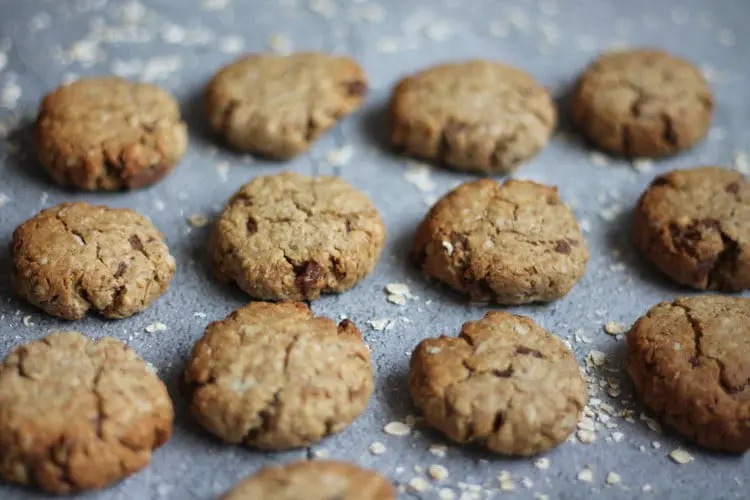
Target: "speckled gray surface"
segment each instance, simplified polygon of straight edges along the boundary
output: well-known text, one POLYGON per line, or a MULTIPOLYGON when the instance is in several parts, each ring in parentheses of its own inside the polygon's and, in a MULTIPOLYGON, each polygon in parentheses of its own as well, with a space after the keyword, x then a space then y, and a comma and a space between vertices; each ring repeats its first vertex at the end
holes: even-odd
MULTIPOLYGON (((13 345, 62 329, 76 329, 93 336, 110 335, 124 340, 155 366, 170 388, 177 411, 175 435, 144 471, 114 487, 84 496, 97 499, 212 498, 263 465, 324 454, 378 469, 400 486, 425 475, 415 468, 437 463, 446 466, 450 478, 422 493, 402 493, 404 497, 437 498, 440 486, 475 499, 509 494, 524 499, 541 493, 553 498, 607 497, 746 498, 750 459, 701 451, 668 431, 661 435, 649 429, 640 416, 643 409, 631 399, 631 384, 620 368, 625 342, 601 332, 605 321, 629 324, 656 302, 691 293, 665 281, 632 251, 629 213, 638 194, 656 172, 708 163, 747 167, 742 151, 750 149, 750 39, 746 25, 750 12, 747 0, 621 1, 548 0, 507 2, 471 1, 257 1, 228 0, 115 2, 110 0, 62 1, 0 0, 0 139, 0 177, 0 247, 6 248, 13 228, 40 209, 66 200, 85 200, 134 209, 150 217, 166 235, 179 267, 168 293, 148 311, 120 322, 94 318, 71 324, 48 318, 10 296, 7 253, 0 259, 0 354, 4 356, 13 345), (700 64, 711 78, 718 108, 710 138, 693 151, 639 170, 621 161, 604 162, 576 141, 559 134, 544 152, 520 169, 517 175, 558 186, 588 230, 585 234, 592 254, 585 278, 568 296, 554 304, 512 308, 513 312, 527 314, 558 335, 570 339, 581 363, 593 348, 608 354, 607 370, 592 370, 594 378, 612 377, 623 382, 617 398, 600 389, 591 396, 619 410, 634 409, 632 422, 616 417, 600 423, 594 444, 566 443, 548 454, 549 469, 534 467, 532 459, 505 459, 450 445, 444 459, 429 453, 429 444, 447 444, 440 436, 421 428, 406 438, 384 434, 383 425, 413 413, 405 383, 409 352, 422 337, 455 333, 463 322, 481 317, 488 308, 467 305, 464 299, 421 277, 405 260, 415 226, 427 209, 426 200, 471 177, 438 168, 429 173, 435 191, 423 192, 405 178, 407 162, 386 152, 383 110, 391 85, 401 76, 435 62, 473 57, 496 59, 525 68, 559 96, 597 51, 624 44, 647 44, 669 49, 700 64), (178 386, 188 351, 209 321, 220 318, 247 300, 238 291, 211 282, 202 259, 208 228, 191 228, 185 219, 192 214, 215 215, 232 192, 249 178, 286 169, 309 174, 337 174, 369 194, 382 212, 388 228, 388 244, 375 274, 347 293, 313 302, 315 312, 336 318, 346 314, 359 325, 373 351, 377 387, 366 413, 348 430, 309 449, 283 453, 264 453, 221 444, 193 424, 178 386), (131 193, 96 195, 65 191, 50 184, 31 157, 27 125, 41 96, 67 78, 112 72, 150 80, 176 92, 191 128, 189 153, 173 174, 154 188, 131 193), (287 164, 253 162, 215 147, 203 124, 197 96, 209 75, 241 50, 264 50, 274 48, 317 49, 352 54, 368 70, 373 86, 365 107, 315 144, 310 152, 287 164), (405 281, 418 298, 401 307, 386 301, 385 284, 405 281), (677 466, 666 455, 680 445, 696 457, 692 463, 677 466), (346 146, 354 153, 344 166, 331 165, 329 151, 346 146), (515 492, 500 492, 497 476, 507 470, 515 484, 515 492), (366 322, 383 317, 397 320, 389 330, 376 332, 366 322), (165 332, 146 333, 144 328, 157 320, 169 326, 165 332), (386 453, 372 456, 367 447, 375 441, 385 444, 386 453), (576 477, 587 466, 594 472, 591 484, 576 477), (604 484, 609 471, 622 476, 618 485, 604 484)), ((31 490, 0 484, 0 499, 37 498, 31 490)))

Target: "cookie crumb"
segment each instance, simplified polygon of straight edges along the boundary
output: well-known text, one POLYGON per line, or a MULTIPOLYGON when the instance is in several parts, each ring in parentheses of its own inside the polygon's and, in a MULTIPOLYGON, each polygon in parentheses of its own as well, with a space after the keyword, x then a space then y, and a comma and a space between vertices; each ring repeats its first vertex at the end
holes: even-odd
POLYGON ((591 483, 593 482, 593 472, 590 468, 586 468, 582 470, 577 474, 577 479, 582 482, 591 483))
POLYGON ((609 485, 615 485, 620 483, 621 481, 621 477, 618 473, 614 472, 609 472, 606 478, 606 484, 609 485))
POLYGON ((438 464, 433 464, 428 467, 427 472, 430 477, 434 480, 438 481, 442 481, 448 478, 449 476, 448 470, 443 466, 438 464))
POLYGON ((429 483, 423 478, 419 477, 415 477, 410 480, 408 484, 408 488, 410 492, 420 493, 425 491, 429 489, 430 487, 429 483))
POLYGON ((168 327, 163 323, 159 322, 155 322, 145 327, 145 331, 148 333, 152 333, 166 331, 168 327))
POLYGON ((694 457, 689 453, 685 450, 681 448, 676 448, 670 452, 669 456, 676 464, 684 465, 694 461, 694 457))
POLYGON ((409 435, 411 432, 411 427, 402 422, 394 421, 387 424, 384 428, 384 432, 390 435, 395 436, 401 437, 409 435))
POLYGON ((547 458, 541 458, 534 461, 534 466, 539 469, 542 470, 550 469, 549 468, 551 464, 549 459, 547 458))
POLYGON ((383 443, 378 442, 374 442, 370 444, 369 449, 368 447, 369 451, 372 455, 380 455, 386 452, 387 448, 386 447, 383 443))
POLYGON ((447 445, 433 444, 428 447, 428 451, 435 456, 442 458, 446 456, 447 452, 447 445))
POLYGON ((188 223, 193 227, 198 228, 205 227, 209 222, 209 218, 201 214, 192 214, 187 219, 188 223))
POLYGON ((625 333, 628 329, 627 325, 612 321, 610 321, 605 324, 603 328, 606 333, 610 335, 619 335, 625 333))
POLYGON ((585 444, 589 444, 593 443, 596 439, 596 432, 589 430, 577 430, 576 436, 581 443, 585 444))
POLYGON ((591 350, 586 359, 587 365, 592 365, 595 367, 602 367, 606 362, 606 358, 607 358, 606 354, 600 351, 596 350, 591 350))

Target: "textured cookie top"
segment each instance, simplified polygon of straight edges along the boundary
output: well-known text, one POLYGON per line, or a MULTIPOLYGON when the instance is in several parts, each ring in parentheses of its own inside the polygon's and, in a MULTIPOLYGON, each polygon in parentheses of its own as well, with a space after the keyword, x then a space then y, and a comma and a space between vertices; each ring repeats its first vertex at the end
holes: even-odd
POLYGON ((372 391, 372 371, 369 353, 356 326, 350 321, 344 319, 338 326, 329 319, 315 316, 306 305, 299 303, 271 303, 255 302, 234 312, 224 320, 210 324, 201 340, 197 342, 186 370, 186 380, 195 387, 192 408, 201 424, 225 440, 270 449, 280 449, 304 446, 349 425, 364 409, 372 391))
POLYGON ((367 197, 342 179, 324 176, 312 178, 289 172, 271 176, 259 177, 242 187, 229 201, 214 228, 209 247, 218 279, 235 282, 253 297, 273 300, 288 299, 297 300, 318 298, 321 293, 338 292, 349 288, 374 269, 384 243, 385 227, 376 209, 367 197))
POLYGON ((301 461, 281 467, 270 467, 262 469, 255 475, 241 482, 223 496, 222 500, 396 500, 396 491, 388 481, 377 473, 347 463, 334 461, 301 461))
POLYGON ((656 178, 642 196, 636 209, 636 223, 637 239, 641 247, 662 269, 680 282, 701 288, 711 288, 732 291, 750 288, 750 184, 739 172, 715 167, 704 167, 690 170, 677 170, 656 178))
POLYGON ((122 318, 143 310, 154 300, 164 292, 175 270, 175 262, 158 230, 144 217, 130 210, 115 209, 79 202, 63 204, 44 210, 18 227, 14 232, 11 246, 13 269, 12 275, 14 289, 24 298, 49 314, 68 319, 81 319, 90 309, 108 318, 122 318))
POLYGON ((255 54, 244 57, 226 66, 215 75, 208 86, 206 94, 206 107, 212 127, 226 138, 233 147, 281 159, 293 156, 307 149, 312 141, 329 128, 341 117, 349 114, 359 107, 367 90, 367 78, 362 69, 351 59, 319 53, 306 52, 289 55, 255 54))
POLYGON ((14 349, 0 365, 0 476, 10 481, 36 485, 48 491, 64 493, 105 486, 137 471, 149 462, 152 450, 167 441, 171 434, 173 415, 172 405, 165 387, 145 362, 132 350, 119 341, 109 338, 94 341, 78 333, 57 333, 14 349))
POLYGON ((82 79, 59 88, 45 97, 40 106, 36 124, 37 150, 41 161, 57 182, 85 189, 107 189, 136 188, 151 184, 162 178, 183 155, 187 146, 187 126, 181 121, 178 105, 170 95, 154 85, 130 82, 116 77, 82 79))
POLYGON ((556 189, 529 181, 510 180, 503 184, 487 179, 463 184, 443 197, 429 212, 417 231, 414 249, 414 257, 423 270, 471 296, 475 300, 492 300, 501 303, 521 303, 558 298, 566 293, 583 274, 588 257, 588 253, 578 225, 571 211, 561 202, 556 189))
POLYGON ((442 337, 422 340, 412 355, 409 383, 416 405, 422 409, 428 422, 458 442, 477 442, 495 451, 512 455, 528 455, 547 449, 564 440, 574 430, 587 399, 587 390, 572 352, 556 337, 545 331, 529 318, 498 312, 489 312, 483 319, 464 324, 458 337, 442 337))

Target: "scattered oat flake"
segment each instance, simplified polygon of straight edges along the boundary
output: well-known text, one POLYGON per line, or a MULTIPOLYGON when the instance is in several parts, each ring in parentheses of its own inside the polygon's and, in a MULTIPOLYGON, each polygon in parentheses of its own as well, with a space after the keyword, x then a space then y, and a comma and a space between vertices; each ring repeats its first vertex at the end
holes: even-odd
POLYGON ((392 319, 388 318, 380 318, 382 319, 371 320, 367 322, 374 330, 379 331, 383 331, 390 327, 393 321, 392 319))
POLYGON ((23 316, 22 322, 24 326, 29 327, 34 326, 34 324, 32 321, 32 316, 25 316, 24 318, 23 316))
POLYGON ((200 214, 194 214, 187 218, 188 222, 192 227, 199 228, 206 226, 209 222, 209 218, 204 215, 200 214))
POLYGON ((613 432, 611 436, 614 442, 621 442, 624 438, 624 434, 620 432, 613 432))
POLYGON ((410 492, 420 493, 425 491, 429 489, 430 487, 429 483, 423 478, 419 477, 415 477, 410 480, 408 484, 408 488, 410 492))
POLYGON ((4 193, 0 193, 0 208, 7 204, 12 199, 5 194, 4 193))
POLYGON ((441 458, 446 456, 447 452, 447 446, 438 444, 433 444, 428 447, 428 451, 435 456, 439 457, 441 458))
POLYGON ((409 295, 409 289, 408 285, 401 283, 390 283, 385 286, 386 291, 390 294, 399 295, 405 295, 403 296, 409 295))
POLYGON ((676 463, 682 465, 687 464, 693 461, 694 457, 685 450, 681 448, 676 448, 670 452, 669 457, 676 463))
POLYGON ((374 442, 370 444, 369 449, 368 447, 369 451, 372 455, 380 455, 386 452, 386 447, 383 443, 379 442, 374 442))
POLYGON ((614 472, 609 472, 606 478, 606 484, 611 485, 615 485, 620 483, 621 481, 621 477, 618 473, 614 472))
POLYGON ((734 155, 733 162, 734 168, 739 172, 745 175, 750 174, 750 161, 746 152, 742 151, 736 151, 734 155))
POLYGON ((550 465, 550 460, 547 458, 541 458, 534 461, 534 466, 540 470, 544 470, 549 469, 550 465))
POLYGON ((339 148, 333 149, 328 152, 325 157, 326 161, 333 166, 343 166, 348 164, 353 155, 354 150, 351 145, 346 145, 339 148))
POLYGON ((605 166, 609 165, 610 161, 608 157, 602 153, 596 152, 592 152, 588 154, 589 162, 597 166, 605 166))
POLYGON ((647 173, 653 170, 654 164, 652 160, 648 159, 635 159, 632 164, 635 170, 641 173, 647 173))
POLYGON ((389 294, 387 297, 388 302, 398 305, 402 306, 406 304, 406 298, 404 295, 394 294, 389 294))
POLYGON ((290 54, 293 50, 293 44, 292 40, 288 37, 284 35, 279 33, 275 33, 270 36, 267 43, 268 47, 274 52, 280 54, 290 54))
POLYGON ((661 447, 661 443, 657 441, 653 441, 651 444, 654 449, 660 449, 661 447))
POLYGON ((227 35, 229 36, 222 37, 219 41, 219 49, 222 53, 231 54, 236 54, 240 52, 244 49, 245 43, 244 39, 237 35, 227 35))
POLYGON ((523 487, 527 489, 531 489, 534 485, 533 481, 529 478, 528 477, 524 477, 521 479, 521 483, 523 487))
POLYGON ((507 471, 501 471, 501 472, 497 479, 500 485, 500 489, 503 491, 513 491, 516 489, 515 484, 511 477, 510 473, 507 471))
POLYGON ((324 458, 328 457, 328 452, 325 450, 316 450, 313 452, 313 456, 317 458, 324 458))
POLYGON ((590 362, 594 366, 599 367, 603 366, 606 362, 606 358, 607 358, 606 354, 597 350, 593 350, 588 353, 587 359, 587 363, 590 362))
POLYGON ((401 437, 409 435, 411 432, 411 427, 402 422, 394 421, 387 424, 384 428, 384 432, 388 434, 393 436, 397 436, 401 437))
POLYGON ((215 166, 218 175, 221 182, 228 182, 228 177, 230 166, 228 162, 221 162, 215 166))
POLYGON ((424 192, 434 191, 436 188, 435 182, 431 177, 432 167, 423 163, 411 161, 407 163, 407 170, 404 175, 405 179, 416 187, 419 191, 424 192))
POLYGON ((651 418, 646 417, 644 420, 649 429, 656 433, 661 434, 662 432, 662 428, 661 424, 657 421, 651 418))
POLYGON ((595 431, 596 429, 595 422, 589 417, 583 417, 579 422, 577 425, 578 429, 591 431, 595 431))
POLYGON ((582 470, 577 474, 577 479, 580 481, 584 482, 589 483, 593 482, 593 472, 590 468, 586 468, 582 470))
POLYGON ((455 500, 456 498, 456 494, 451 490, 447 488, 443 488, 438 491, 438 498, 441 500, 455 500))
POLYGON ((606 333, 610 335, 617 335, 625 333, 629 328, 624 324, 612 321, 610 321, 605 324, 603 328, 606 333))
POLYGON ((589 444, 593 443, 596 439, 596 434, 594 431, 582 429, 577 431, 576 436, 579 441, 584 444, 589 444))
POLYGON ((397 39, 393 37, 383 37, 378 40, 375 45, 376 51, 380 53, 394 53, 399 51, 399 43, 397 39))
POLYGON ((159 332, 167 330, 168 326, 163 323, 159 322, 154 322, 146 327, 145 330, 146 332, 151 333, 159 332))
POLYGON ((448 470, 444 466, 437 464, 432 464, 427 469, 427 473, 433 480, 440 481, 446 480, 449 476, 448 470))

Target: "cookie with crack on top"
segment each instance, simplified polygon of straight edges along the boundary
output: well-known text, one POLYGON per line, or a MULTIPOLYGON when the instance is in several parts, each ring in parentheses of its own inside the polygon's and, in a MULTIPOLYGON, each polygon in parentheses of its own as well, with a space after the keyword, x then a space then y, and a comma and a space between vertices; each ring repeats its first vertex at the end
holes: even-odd
POLYGON ((501 454, 523 456, 532 455, 549 449, 565 440, 575 429, 588 398, 588 391, 574 356, 561 340, 545 331, 529 318, 501 312, 489 312, 483 319, 465 323, 458 337, 444 336, 426 339, 419 343, 411 358, 409 385, 414 404, 423 411, 426 421, 454 441, 461 443, 475 443, 501 454))
POLYGON ((501 174, 513 171, 523 162, 538 153, 547 143, 556 123, 556 111, 549 93, 530 76, 514 68, 490 61, 472 60, 467 62, 439 65, 404 79, 394 88, 390 103, 391 132, 390 139, 394 146, 409 155, 439 161, 459 170, 490 174, 501 174))
POLYGON ((572 99, 571 112, 573 120, 587 139, 603 150, 626 157, 661 157, 689 148, 705 136, 709 128, 713 111, 713 97, 707 82, 700 70, 684 59, 657 50, 640 49, 631 51, 605 53, 593 62, 580 77, 572 99))
POLYGON ((108 318, 125 318, 144 310, 165 292, 175 271, 175 260, 170 254, 163 237, 148 219, 130 210, 96 206, 81 202, 62 204, 46 209, 22 224, 14 231, 11 244, 12 273, 11 278, 13 289, 20 297, 53 316, 71 320, 82 319, 90 310, 108 318))
POLYGON ((364 469, 349 463, 328 460, 326 461, 300 461, 277 467, 265 467, 254 475, 242 481, 223 496, 220 500, 392 500, 396 500, 396 491, 389 481, 374 471, 364 469))
POLYGON ((657 304, 636 322, 627 335, 628 348, 627 369, 643 401, 664 421, 682 434, 706 447, 718 450, 740 453, 750 450, 750 299, 721 296, 698 296, 657 304))
POLYGON ((108 486, 143 469, 150 462, 152 451, 166 442, 172 434, 173 408, 165 386, 154 373, 152 368, 131 349, 118 340, 106 337, 95 341, 76 332, 59 332, 15 348, 0 365, 0 477, 10 482, 32 486, 54 493, 72 493, 108 486))
POLYGON ((663 272, 678 283, 701 289, 711 289, 734 292, 750 289, 750 183, 738 172, 717 167, 703 167, 689 170, 676 170, 656 178, 642 195, 635 209, 635 241, 645 256, 663 272))
POLYGON ((209 324, 204 335, 195 345, 185 373, 185 379, 193 389, 191 410, 201 425, 225 441, 270 450, 288 449, 306 446, 347 427, 363 412, 373 389, 372 370, 369 351, 363 343, 360 332, 351 321, 345 320, 338 324, 327 318, 315 317, 306 304, 289 302, 281 303, 254 302, 233 312, 226 319, 209 324))
POLYGON ((510 180, 502 184, 486 179, 463 184, 447 194, 432 207, 418 228, 412 252, 413 259, 425 273, 468 295, 475 301, 490 301, 502 304, 518 304, 555 300, 565 295, 584 274, 588 257, 586 245, 573 214, 561 201, 556 189, 529 181, 510 180))
POLYGON ((306 151, 317 138, 337 123, 341 118, 350 114, 360 107, 367 91, 367 78, 362 68, 353 59, 312 52, 304 52, 289 55, 255 54, 246 56, 222 68, 209 83, 205 95, 205 106, 211 126, 231 147, 276 159, 288 159, 306 151))
POLYGON ((208 247, 215 275, 221 282, 233 282, 252 297, 265 300, 314 300, 324 293, 342 292, 352 287, 374 269, 384 244, 385 228, 377 210, 367 197, 342 179, 328 176, 312 177, 286 172, 280 174, 256 178, 241 188, 229 201, 213 228, 208 247))
POLYGON ((114 77, 82 79, 60 87, 45 97, 40 106, 35 126, 35 139, 38 158, 52 178, 59 184, 86 190, 107 190, 136 189, 156 183, 169 174, 185 153, 187 146, 187 127, 181 119, 178 104, 167 92, 151 84, 137 83, 114 77))

